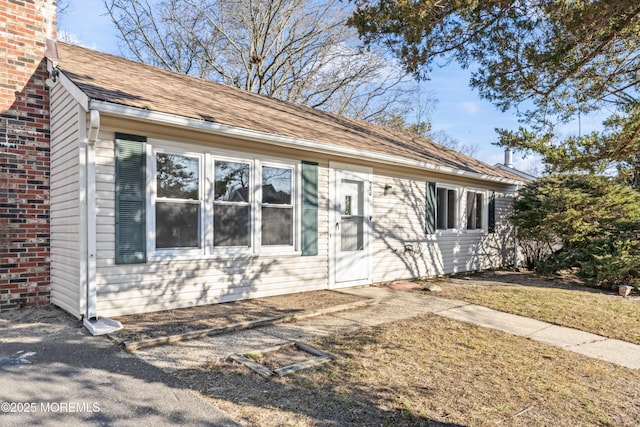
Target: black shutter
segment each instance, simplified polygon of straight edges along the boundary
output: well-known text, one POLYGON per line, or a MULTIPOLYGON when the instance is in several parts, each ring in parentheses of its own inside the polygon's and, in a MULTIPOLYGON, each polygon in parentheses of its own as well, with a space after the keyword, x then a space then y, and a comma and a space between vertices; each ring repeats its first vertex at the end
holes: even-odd
POLYGON ((146 263, 146 137, 116 133, 115 149, 116 153, 115 206, 115 214, 116 264, 146 263))
POLYGON ((488 209, 488 233, 495 233, 496 229, 496 203, 495 192, 492 192, 489 202, 488 209))
POLYGON ((426 184, 426 203, 425 226, 425 234, 434 234, 436 231, 436 183, 427 181, 426 184))
POLYGON ((301 223, 302 233, 302 256, 312 256, 318 254, 318 163, 302 161, 302 218, 301 223))

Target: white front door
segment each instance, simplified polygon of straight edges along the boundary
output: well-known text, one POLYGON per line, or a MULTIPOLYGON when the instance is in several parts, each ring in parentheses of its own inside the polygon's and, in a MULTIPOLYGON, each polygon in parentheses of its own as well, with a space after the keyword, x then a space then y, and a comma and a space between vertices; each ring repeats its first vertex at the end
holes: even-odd
POLYGON ((353 286, 370 283, 370 233, 371 229, 370 208, 371 174, 368 173, 337 169, 335 173, 335 186, 333 203, 335 216, 334 245, 335 263, 335 287, 353 286))

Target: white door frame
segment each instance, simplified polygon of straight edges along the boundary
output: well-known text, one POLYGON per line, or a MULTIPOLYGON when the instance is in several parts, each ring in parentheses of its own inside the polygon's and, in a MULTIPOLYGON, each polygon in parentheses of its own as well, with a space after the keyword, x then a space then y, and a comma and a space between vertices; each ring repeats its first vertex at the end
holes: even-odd
POLYGON ((336 162, 330 162, 329 175, 329 286, 332 289, 354 286, 372 284, 372 237, 371 239, 372 193, 373 168, 336 162), (363 189, 364 195, 364 201, 365 231, 364 235, 365 243, 365 257, 367 258, 366 277, 356 281, 342 282, 337 281, 339 275, 337 269, 337 254, 338 234, 336 231, 336 225, 339 221, 339 215, 336 204, 337 188, 336 171, 354 172, 360 174, 366 174, 366 181, 363 189))

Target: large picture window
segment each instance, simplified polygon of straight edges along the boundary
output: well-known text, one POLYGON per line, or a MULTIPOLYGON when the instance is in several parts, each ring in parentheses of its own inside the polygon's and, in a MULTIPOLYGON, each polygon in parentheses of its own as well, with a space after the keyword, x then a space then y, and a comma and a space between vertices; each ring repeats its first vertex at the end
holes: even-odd
POLYGON ((294 210, 292 201, 293 187, 293 169, 288 167, 262 166, 261 171, 261 244, 264 246, 293 246, 293 227, 294 210))
POLYGON ((438 230, 449 230, 457 228, 457 192, 455 189, 441 188, 437 188, 437 195, 436 202, 437 206, 436 211, 436 225, 438 230))
POLYGON ((201 207, 200 192, 200 158, 166 153, 156 153, 156 211, 155 224, 156 248, 196 248, 200 246, 200 211, 201 207))
POLYGON ((242 162, 217 160, 214 164, 214 205, 213 209, 214 237, 213 242, 216 247, 226 246, 241 247, 251 247, 251 241, 251 209, 252 197, 251 174, 251 164, 242 162))
POLYGON ((302 234, 305 230, 310 237, 318 228, 309 222, 303 225, 301 210, 305 208, 301 200, 303 187, 308 195, 318 189, 302 185, 303 162, 249 155, 224 150, 198 151, 199 147, 177 142, 148 140, 145 172, 141 175, 147 179, 139 187, 153 190, 146 202, 146 257, 152 259, 170 259, 175 256, 182 258, 213 255, 263 253, 289 253, 298 250, 302 253, 302 234))
POLYGON ((482 230, 484 222, 484 196, 481 192, 469 191, 467 193, 467 212, 466 210, 467 218, 467 230, 482 230))

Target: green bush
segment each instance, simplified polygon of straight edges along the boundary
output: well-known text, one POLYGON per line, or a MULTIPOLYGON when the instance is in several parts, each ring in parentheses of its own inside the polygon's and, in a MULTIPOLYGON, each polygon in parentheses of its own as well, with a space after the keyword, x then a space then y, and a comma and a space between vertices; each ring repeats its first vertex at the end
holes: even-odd
POLYGON ((640 285, 640 193, 627 186, 617 183, 606 177, 591 175, 554 175, 537 180, 523 188, 516 203, 512 223, 518 227, 520 239, 535 241, 554 249, 547 257, 537 263, 536 269, 544 274, 577 267, 578 274, 588 285, 612 288, 621 284, 640 285))

